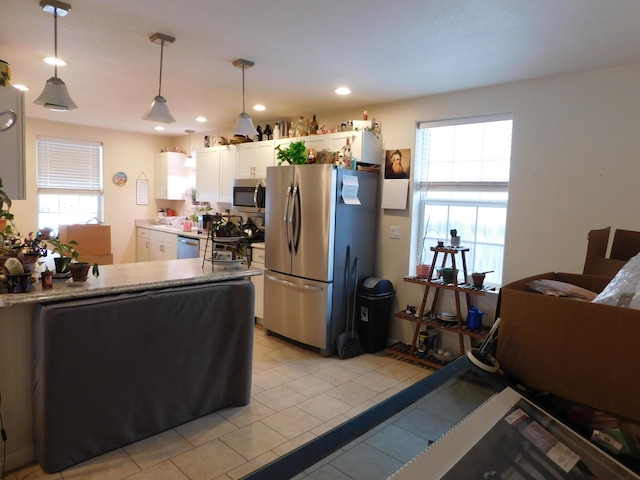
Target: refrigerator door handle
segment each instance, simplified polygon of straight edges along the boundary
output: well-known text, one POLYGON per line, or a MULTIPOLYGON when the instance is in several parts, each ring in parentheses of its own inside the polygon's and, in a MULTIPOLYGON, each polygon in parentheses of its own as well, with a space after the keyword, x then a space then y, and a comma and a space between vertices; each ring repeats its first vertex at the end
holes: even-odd
POLYGON ((269 280, 280 284, 284 286, 303 290, 308 291, 322 291, 323 289, 319 287, 312 285, 303 284, 299 284, 285 280, 283 280, 267 274, 266 277, 269 280))
POLYGON ((292 227, 293 247, 296 254, 298 251, 299 243, 300 239, 301 223, 301 215, 300 194, 298 186, 295 186, 293 192, 293 198, 292 227))
POLYGON ((286 195, 286 199, 284 213, 284 223, 286 235, 287 244, 289 252, 292 253, 292 235, 290 231, 290 220, 291 212, 290 214, 291 206, 292 186, 290 185, 287 190, 286 195))

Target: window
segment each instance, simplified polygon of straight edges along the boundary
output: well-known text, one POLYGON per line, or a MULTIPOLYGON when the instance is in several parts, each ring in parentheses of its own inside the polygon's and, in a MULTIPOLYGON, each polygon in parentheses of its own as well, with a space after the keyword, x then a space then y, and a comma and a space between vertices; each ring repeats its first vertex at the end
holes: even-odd
POLYGON ((36 138, 36 156, 39 218, 38 223, 40 229, 47 227, 57 231, 60 225, 103 221, 103 148, 101 143, 95 142, 40 137, 36 138))
POLYGON ((496 115, 422 123, 418 127, 416 138, 416 163, 420 196, 417 243, 418 263, 431 263, 433 254, 430 249, 439 239, 449 243, 450 230, 455 228, 461 238, 462 245, 471 249, 466 254, 468 274, 474 271, 494 271, 487 278, 487 283, 500 284, 502 280, 504 245, 511 149, 512 116, 508 114, 496 115))

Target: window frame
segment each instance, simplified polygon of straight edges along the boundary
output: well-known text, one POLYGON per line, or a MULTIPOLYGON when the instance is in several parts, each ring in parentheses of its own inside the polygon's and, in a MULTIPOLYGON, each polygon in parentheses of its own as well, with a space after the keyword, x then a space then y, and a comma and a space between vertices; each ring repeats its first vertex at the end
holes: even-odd
MULTIPOLYGON (((503 230, 506 230, 509 186, 508 182, 513 141, 513 115, 509 113, 500 113, 432 121, 417 122, 415 146, 415 189, 414 193, 415 205, 413 221, 416 231, 413 237, 416 246, 410 266, 413 270, 425 253, 430 265, 433 255, 429 248, 435 245, 437 240, 443 240, 445 244, 449 244, 450 215, 452 207, 476 207, 476 220, 482 209, 499 208, 504 216, 503 230), (428 128, 458 126, 501 121, 510 121, 509 169, 506 173, 507 180, 431 181, 427 176, 429 162, 428 141, 425 141, 423 131, 428 128), (447 224, 445 231, 434 230, 427 222, 431 218, 426 214, 428 205, 447 206, 447 224), (427 198, 428 192, 459 193, 486 193, 488 198, 463 199, 456 201, 444 198, 439 200, 427 198)), ((502 269, 504 262, 504 235, 501 242, 478 241, 478 221, 474 225, 474 235, 473 242, 463 239, 462 244, 471 248, 466 257, 469 272, 488 270, 492 268, 475 268, 479 263, 475 257, 476 246, 497 246, 502 250, 500 264, 493 266, 495 271, 494 280, 488 277, 487 284, 499 285, 502 280, 502 269)))
POLYGON ((42 195, 57 195, 59 204, 64 203, 65 197, 80 196, 87 196, 95 200, 97 209, 82 219, 78 219, 75 223, 96 221, 100 223, 104 223, 104 147, 102 142, 37 135, 36 140, 36 179, 38 210, 38 222, 39 228, 49 227, 57 231, 60 224, 60 217, 65 211, 61 208, 53 212, 42 212, 42 195), (57 214, 59 222, 55 225, 43 225, 42 215, 48 213, 57 214), (78 180, 78 172, 84 173, 78 180))

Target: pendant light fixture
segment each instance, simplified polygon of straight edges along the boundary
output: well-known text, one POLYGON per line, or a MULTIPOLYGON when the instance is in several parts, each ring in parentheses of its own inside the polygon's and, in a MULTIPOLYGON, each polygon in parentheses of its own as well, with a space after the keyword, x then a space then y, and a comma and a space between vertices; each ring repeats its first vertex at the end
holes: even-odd
MULTIPOLYGON (((71 98, 68 92, 65 84, 57 75, 57 62, 54 66, 54 76, 48 79, 42 92, 38 98, 34 101, 34 104, 41 105, 53 111, 66 111, 78 108, 71 98)), ((65 16, 69 13, 71 6, 65 3, 54 0, 41 0, 40 7, 46 12, 53 13, 54 21, 54 55, 56 59, 58 58, 57 49, 57 20, 58 16, 65 16)))
POLYGON ((175 41, 175 38, 161 33, 155 33, 149 37, 152 43, 161 44, 160 69, 158 94, 154 99, 149 110, 143 115, 142 119, 164 123, 172 123, 176 122, 175 118, 171 115, 165 98, 161 95, 163 56, 164 43, 171 44, 175 41))
POLYGON ((232 131, 233 134, 248 136, 249 135, 257 135, 258 133, 253 124, 250 116, 245 112, 245 91, 244 72, 246 68, 250 68, 256 63, 251 61, 243 59, 239 59, 232 62, 232 64, 236 67, 242 68, 242 87, 243 109, 242 113, 238 116, 233 130, 232 131))
POLYGON ((188 146, 188 155, 185 160, 183 164, 184 167, 192 168, 196 167, 196 162, 194 158, 192 157, 191 144, 191 134, 195 132, 194 130, 185 130, 186 133, 188 133, 188 139, 189 137, 188 146))

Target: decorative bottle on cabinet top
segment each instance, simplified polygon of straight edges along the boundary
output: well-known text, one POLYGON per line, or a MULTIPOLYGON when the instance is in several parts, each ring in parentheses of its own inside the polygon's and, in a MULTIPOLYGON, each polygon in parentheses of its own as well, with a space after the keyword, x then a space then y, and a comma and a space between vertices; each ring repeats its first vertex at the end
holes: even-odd
POLYGON ((318 123, 316 119, 316 115, 313 115, 313 118, 309 125, 309 135, 317 135, 318 133, 318 123))

